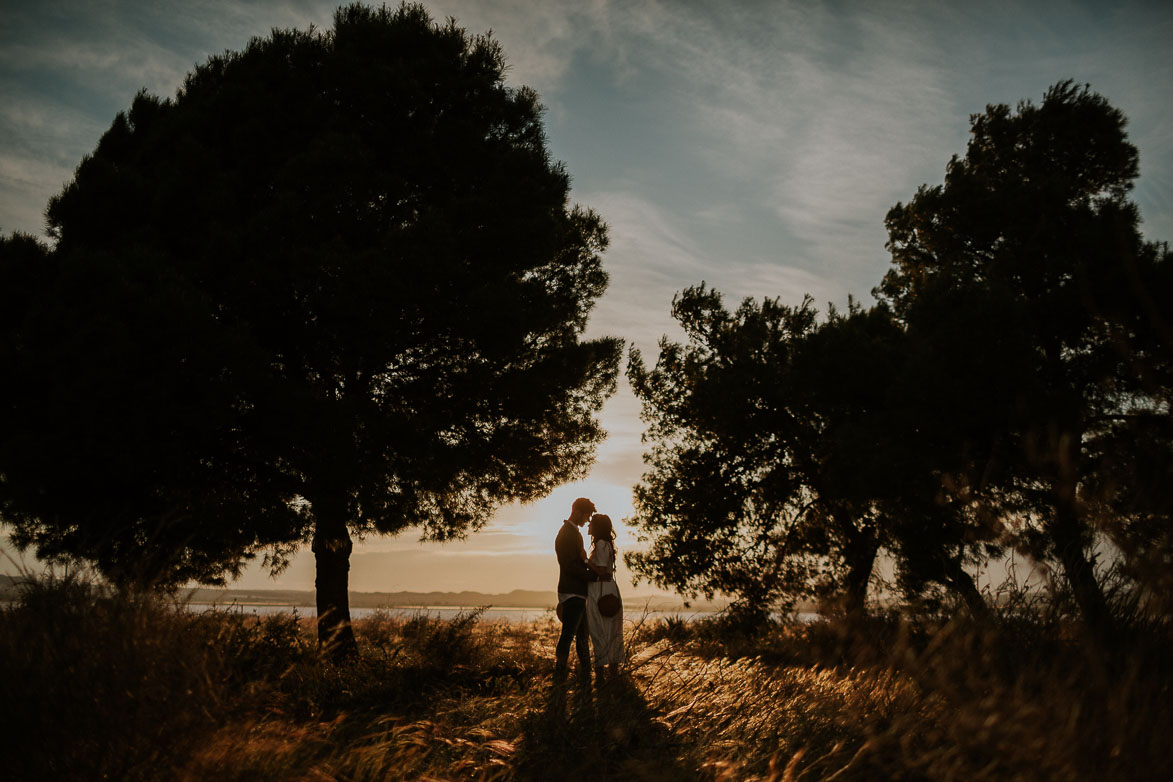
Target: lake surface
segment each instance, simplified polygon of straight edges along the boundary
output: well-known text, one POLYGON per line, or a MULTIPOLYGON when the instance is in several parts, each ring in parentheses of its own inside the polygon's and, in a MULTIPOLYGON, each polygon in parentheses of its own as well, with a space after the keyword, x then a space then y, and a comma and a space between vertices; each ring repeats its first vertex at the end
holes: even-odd
MULTIPOLYGON (((351 618, 355 620, 379 614, 405 618, 420 615, 446 620, 474 611, 475 607, 435 606, 396 606, 384 608, 350 608, 351 618)), ((317 617, 315 606, 299 606, 235 603, 212 606, 192 603, 187 607, 192 611, 212 610, 238 612, 246 615, 253 614, 261 616, 283 613, 294 613, 302 617, 317 617)), ((481 621, 494 622, 525 623, 555 616, 552 609, 491 607, 481 613, 481 621)))
MULTIPOLYGON (((394 617, 405 618, 421 615, 443 620, 449 620, 472 611, 477 607, 439 606, 396 606, 384 608, 350 608, 351 618, 357 620, 381 613, 394 617)), ((301 617, 316 617, 315 606, 300 606, 238 603, 213 605, 191 603, 187 610, 196 611, 211 610, 230 611, 261 616, 283 613, 295 613, 301 617)), ((480 614, 480 621, 489 623, 500 622, 515 624, 547 620, 558 621, 553 608, 518 607, 488 607, 480 614)), ((690 621, 716 616, 716 612, 689 610, 646 610, 642 607, 624 606, 624 621, 634 622, 645 618, 650 621, 672 618, 690 621)), ((816 613, 799 613, 798 618, 804 622, 812 622, 821 616, 816 613)))

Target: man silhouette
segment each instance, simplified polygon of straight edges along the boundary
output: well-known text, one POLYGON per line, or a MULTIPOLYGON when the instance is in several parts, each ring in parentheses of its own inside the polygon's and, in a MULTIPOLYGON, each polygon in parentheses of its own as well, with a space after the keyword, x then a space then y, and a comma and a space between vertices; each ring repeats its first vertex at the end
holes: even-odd
POLYGON ((555 660, 555 681, 562 681, 566 679, 571 640, 574 639, 579 665, 580 675, 589 679, 590 669, 586 604, 588 584, 593 575, 587 565, 584 541, 579 528, 588 521, 595 510, 594 502, 586 498, 578 498, 573 502, 570 517, 563 522, 556 538, 555 548, 559 566, 558 597, 562 624, 562 630, 556 647, 555 660))

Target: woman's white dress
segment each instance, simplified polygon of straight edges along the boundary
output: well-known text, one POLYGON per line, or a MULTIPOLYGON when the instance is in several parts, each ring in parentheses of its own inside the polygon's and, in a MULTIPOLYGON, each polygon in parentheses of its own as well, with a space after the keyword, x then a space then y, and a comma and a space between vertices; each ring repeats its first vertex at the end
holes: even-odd
MULTIPOLYGON (((621 595, 613 576, 611 581, 597 581, 588 583, 587 615, 589 631, 594 652, 596 666, 622 662, 624 658, 624 647, 622 635, 622 609, 613 617, 603 617, 598 609, 598 599, 605 594, 621 595)), ((614 546, 608 541, 598 540, 593 549, 591 556, 592 563, 613 573, 615 564, 614 546)))

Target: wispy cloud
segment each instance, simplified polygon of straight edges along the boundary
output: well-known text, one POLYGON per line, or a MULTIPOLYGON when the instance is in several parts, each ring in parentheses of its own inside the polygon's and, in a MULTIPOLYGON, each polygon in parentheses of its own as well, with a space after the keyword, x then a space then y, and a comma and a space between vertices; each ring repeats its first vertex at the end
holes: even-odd
POLYGON ((0 230, 6 233, 14 231, 40 236, 43 232, 43 215, 47 201, 45 193, 47 182, 65 183, 72 171, 68 168, 48 161, 0 152, 0 199, 0 214, 4 215, 5 222, 0 223, 0 230))
POLYGON ((809 293, 821 302, 846 298, 847 290, 835 278, 834 269, 825 274, 789 265, 779 258, 765 258, 755 255, 713 255, 699 245, 694 224, 633 193, 584 193, 584 200, 598 210, 610 227, 612 243, 606 257, 611 280, 607 294, 599 303, 591 321, 591 333, 609 333, 627 336, 646 354, 654 357, 655 341, 663 333, 677 337, 682 333, 669 314, 673 296, 684 288, 702 282, 721 292, 732 306, 744 297, 777 297, 788 303, 796 303, 809 293))
POLYGON ((43 213, 49 199, 68 182, 85 149, 91 147, 104 129, 92 116, 52 96, 26 95, 0 88, 0 189, 0 230, 42 235, 44 228, 43 213))
POLYGON ((639 30, 645 36, 643 64, 675 75, 674 84, 688 101, 698 133, 706 140, 695 151, 714 176, 740 181, 744 209, 765 206, 798 243, 784 249, 790 262, 821 271, 857 293, 866 293, 885 262, 882 218, 888 207, 916 187, 917 175, 926 171, 926 150, 945 149, 957 137, 958 113, 944 83, 940 52, 934 50, 931 37, 899 17, 873 17, 863 10, 837 14, 825 5, 775 4, 764 6, 734 6, 719 17, 666 5, 639 30))
POLYGON ((609 226, 611 245, 606 256, 606 267, 610 276, 609 290, 592 314, 590 333, 618 334, 633 339, 638 347, 650 349, 658 335, 673 329, 670 307, 673 294, 685 285, 698 282, 714 269, 713 259, 705 257, 690 239, 683 225, 651 202, 634 194, 618 192, 584 194, 583 199, 599 212, 609 226))
POLYGON ((168 50, 145 34, 139 34, 125 28, 112 28, 108 36, 94 35, 83 37, 48 31, 31 40, 7 43, 0 58, 0 67, 9 72, 25 71, 34 74, 50 74, 59 86, 66 80, 96 95, 103 95, 110 99, 128 101, 140 88, 166 96, 174 92, 185 74, 196 62, 183 60, 177 52, 168 50))
POLYGON ((491 2, 478 2, 474 0, 428 0, 425 4, 437 18, 455 17, 460 25, 472 33, 479 34, 489 31, 502 46, 509 66, 508 78, 513 83, 526 85, 538 90, 545 97, 556 101, 564 77, 577 55, 598 45, 605 32, 609 4, 604 0, 584 0, 580 2, 533 2, 529 0, 495 0, 491 2))

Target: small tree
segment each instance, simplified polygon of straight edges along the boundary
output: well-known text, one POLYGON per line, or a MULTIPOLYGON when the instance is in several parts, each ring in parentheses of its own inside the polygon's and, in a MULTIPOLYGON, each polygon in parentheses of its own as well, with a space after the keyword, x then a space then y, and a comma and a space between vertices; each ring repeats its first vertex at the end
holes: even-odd
POLYGON ((689 336, 686 346, 663 339, 655 368, 647 370, 638 351, 632 350, 627 371, 648 425, 645 439, 655 443, 644 459, 652 467, 636 488, 634 522, 651 546, 627 557, 634 570, 662 585, 711 594, 717 590, 736 598, 740 606, 764 611, 776 602, 789 606, 799 597, 838 595, 849 613, 861 612, 885 523, 883 500, 899 490, 900 460, 892 456, 894 431, 883 414, 899 364, 900 332, 884 309, 865 311, 853 304, 846 316, 834 312, 819 326, 809 299, 791 309, 774 300, 746 301, 732 314, 723 308, 719 294, 702 286, 686 290, 674 300, 673 313, 689 336))
POLYGON ((877 291, 922 343, 929 342, 938 378, 952 354, 992 375, 986 380, 967 372, 975 387, 938 387, 933 393, 964 403, 969 426, 957 429, 946 464, 970 463, 960 484, 1002 504, 987 505, 990 514, 1019 525, 1018 543, 1037 556, 1058 559, 1088 624, 1103 634, 1110 624, 1109 610, 1096 571, 1094 507, 1112 501, 1113 490, 1104 492, 1103 470, 1134 461, 1127 429, 1169 430, 1169 331, 1164 315, 1170 302, 1168 250, 1141 240, 1136 207, 1125 198, 1137 173, 1137 153, 1124 134, 1125 117, 1100 96, 1066 81, 1048 90, 1041 105, 993 106, 971 119, 971 137, 965 157, 950 161, 943 186, 922 187, 908 204, 897 204, 886 217, 893 264, 877 291), (984 317, 986 338, 974 339, 973 326, 984 317))
POLYGON ((996 548, 1000 530, 971 492, 961 492, 962 482, 988 454, 958 453, 954 447, 970 428, 986 426, 974 417, 974 400, 952 391, 971 377, 964 356, 943 364, 931 340, 913 340, 884 305, 865 310, 853 301, 845 314, 833 310, 818 324, 809 299, 796 309, 748 300, 733 314, 722 308, 718 294, 700 287, 687 290, 674 302, 674 313, 690 337, 687 347, 662 340, 658 365, 649 372, 635 350, 627 369, 649 425, 646 437, 656 444, 644 459, 653 467, 636 489, 636 523, 652 546, 628 557, 636 571, 663 585, 705 592, 722 591, 757 609, 813 594, 837 604, 849 614, 862 614, 874 563, 882 547, 894 555, 902 591, 914 598, 936 583, 961 599, 973 614, 985 614, 985 602, 966 566, 982 560, 996 548), (951 496, 941 492, 943 482, 958 490, 951 496))
POLYGON ((15 356, 21 390, 3 413, 3 512, 22 544, 94 558, 110 573, 126 574, 151 561, 150 578, 212 578, 239 567, 241 555, 310 539, 317 563, 319 637, 351 648, 346 578, 352 534, 392 534, 417 525, 431 538, 457 537, 483 524, 502 502, 539 498, 560 482, 583 476, 603 435, 595 416, 615 383, 620 346, 615 339, 581 341, 588 313, 607 283, 600 262, 606 229, 594 212, 568 207, 569 177, 547 152, 536 93, 506 86, 502 51, 489 37, 471 37, 452 22, 437 27, 419 5, 376 10, 354 5, 338 10, 330 32, 280 31, 196 68, 173 101, 139 95, 48 208, 49 223, 57 240, 49 282, 35 284, 15 356))

